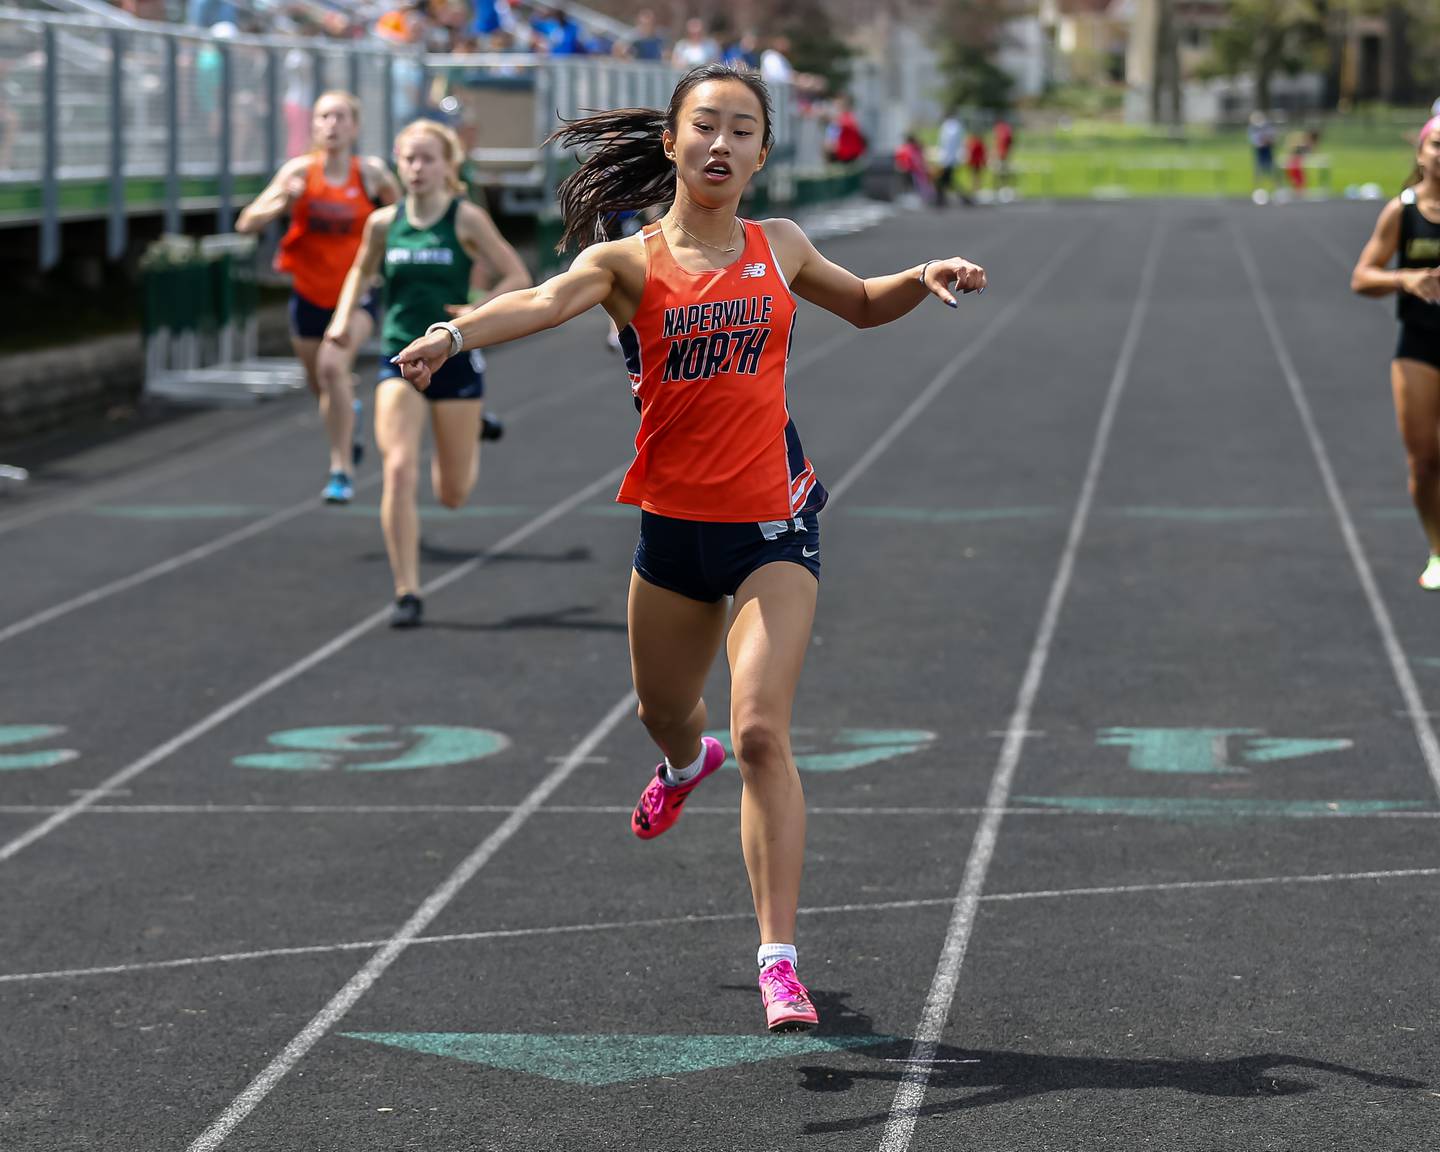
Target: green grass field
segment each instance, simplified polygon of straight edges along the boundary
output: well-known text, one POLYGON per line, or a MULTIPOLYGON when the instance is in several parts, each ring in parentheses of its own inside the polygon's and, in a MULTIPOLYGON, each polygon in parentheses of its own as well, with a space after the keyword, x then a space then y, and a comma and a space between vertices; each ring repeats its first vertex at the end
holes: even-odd
MULTIPOLYGON (((1023 196, 1064 198, 1119 197, 1247 197, 1254 186, 1251 153, 1243 130, 1188 128, 1178 136, 1143 127, 1097 122, 1077 122, 1064 131, 1028 133, 1021 127, 1011 159, 1011 183, 1023 196)), ((1307 189, 1338 196, 1349 186, 1377 183, 1387 197, 1396 193, 1410 171, 1415 151, 1407 139, 1425 119, 1423 113, 1391 113, 1379 118, 1335 121, 1323 126, 1320 142, 1308 162, 1307 189)), ((1283 184, 1287 157, 1287 131, 1280 129, 1276 150, 1277 177, 1283 184)))

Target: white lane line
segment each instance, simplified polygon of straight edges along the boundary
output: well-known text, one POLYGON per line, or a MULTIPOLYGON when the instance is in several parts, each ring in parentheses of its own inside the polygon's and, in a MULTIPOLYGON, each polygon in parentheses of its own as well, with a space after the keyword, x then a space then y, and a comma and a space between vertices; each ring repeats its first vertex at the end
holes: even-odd
MULTIPOLYGON (((580 760, 591 753, 603 737, 636 702, 633 692, 627 692, 596 729, 593 742, 584 742, 524 801, 523 810, 517 809, 423 906, 398 934, 342 990, 194 1143, 187 1152, 212 1152, 294 1066, 356 1002, 409 943, 407 932, 413 937, 528 818, 580 760), (447 893, 429 916, 422 915, 442 893, 447 893), (485 846, 494 843, 494 848, 486 853, 485 846)), ((923 403, 911 405, 881 439, 886 443, 892 442, 897 428, 906 426, 954 374, 954 363, 941 371, 922 394, 923 403)), ((1020 296, 1026 299, 1079 243, 1076 238, 1045 266, 1020 296)), ((1019 310, 1013 303, 988 323, 976 339, 984 343, 1019 310)), ((800 362, 802 366, 855 337, 853 330, 841 332, 800 362)), ((879 454, 873 450, 866 453, 835 487, 843 491, 879 454)), ((962 354, 959 362, 968 362, 969 354, 962 354)))
POLYGON ((917 1062, 901 1077, 880 1144, 881 1152, 903 1152, 908 1149, 930 1079, 929 1062, 934 1059, 954 998, 982 892, 1021 753, 1062 606, 1066 596, 1107 451, 1118 406, 1126 384, 1153 289, 1164 233, 1159 221, 1152 232, 1136 298, 1099 421, 1080 495, 1071 521, 1068 537, 1052 584, 987 797, 987 812, 976 831, 942 950, 909 1055, 917 1062))
POLYGON ((1143 884, 1097 887, 1043 890, 988 895, 981 898, 986 901, 1003 902, 1074 897, 1210 890, 1265 886, 1290 885, 1433 877, 1440 876, 1440 868, 1410 869, 1334 873, 1195 881, 1159 882, 1143 884))
POLYGON ((1071 239, 1032 277, 1021 292, 1016 296, 966 345, 965 349, 932 379, 885 432, 880 435, 842 477, 829 488, 830 496, 838 501, 853 483, 923 412, 957 375, 987 348, 993 341, 1030 303, 1032 299, 1085 237, 1083 233, 1071 239))
POLYGON ((399 957, 474 876, 620 722, 631 714, 636 702, 633 693, 626 693, 601 721, 579 742, 565 762, 555 768, 536 786, 517 809, 477 847, 421 905, 397 933, 393 935, 200 1136, 189 1147, 189 1152, 212 1152, 229 1134, 270 1092, 316 1043, 320 1041, 399 957))
MULTIPOLYGON (((380 948, 389 941, 357 941, 325 945, 286 947, 87 968, 76 968, 25 973, 0 974, 0 983, 10 983, 132 973, 272 958, 380 948)), ((450 944, 570 934, 672 927, 750 920, 755 915, 752 908, 743 911, 621 921, 608 921, 511 929, 495 929, 430 936, 417 936, 409 941, 410 945, 450 944)), ((948 905, 952 899, 948 897, 799 908, 800 915, 821 915, 909 909, 948 905)))
MULTIPOLYGON (((1173 882, 986 894, 979 899, 986 904, 1099 896, 1204 891, 1210 890, 1440 877, 1440 868, 1412 869, 1173 882)), ((389 943, 381 939, 306 946, 290 946, 113 965, 0 974, 0 984, 35 982, 137 973, 282 958, 380 949, 389 943)), ((409 941, 410 946, 455 944, 575 934, 667 928, 751 920, 754 909, 734 912, 508 929, 494 929, 429 936, 418 935, 409 941)), ((797 911, 800 916, 837 915, 952 907, 954 896, 802 907, 797 911)), ((933 1063, 917 1056, 905 1061, 920 1064, 933 1063)))
MULTIPOLYGON (((89 606, 210 557, 310 512, 323 512, 325 507, 316 494, 225 534, 207 543, 59 603, 0 629, 0 644, 82 608, 89 606)), ((507 417, 508 424, 514 424, 536 409, 556 401, 548 394, 518 406, 507 417)), ((354 489, 357 494, 369 490, 381 481, 383 473, 377 470, 355 482, 354 489)), ((595 384, 593 376, 574 388, 561 390, 563 398, 595 384)))
MULTIPOLYGON (((0 847, 0 863, 8 860, 136 777, 253 704, 333 656, 387 620, 390 610, 388 606, 376 611, 319 648, 214 711, 173 738, 156 747, 29 830, 0 847)), ((504 554, 618 481, 626 465, 612 470, 551 507, 495 544, 483 553, 455 567, 425 585, 421 591, 428 596, 464 578, 483 565, 504 554)))
POLYGON ((1256 265, 1239 231, 1231 221, 1231 231, 1263 323, 1307 437, 1344 542, 1378 630, 1397 686, 1402 696, 1433 787, 1440 796, 1440 743, 1377 583, 1337 479, 1326 446, 1318 428, 1302 382, 1260 280, 1256 265))
POLYGON ((308 426, 316 420, 312 411, 275 424, 241 434, 229 442, 213 448, 203 442, 194 446, 179 460, 151 471, 109 484, 102 480, 96 481, 103 491, 92 488, 67 496, 60 496, 0 521, 0 535, 66 512, 84 510, 102 498, 109 500, 183 475, 194 470, 243 453, 256 450, 308 426))

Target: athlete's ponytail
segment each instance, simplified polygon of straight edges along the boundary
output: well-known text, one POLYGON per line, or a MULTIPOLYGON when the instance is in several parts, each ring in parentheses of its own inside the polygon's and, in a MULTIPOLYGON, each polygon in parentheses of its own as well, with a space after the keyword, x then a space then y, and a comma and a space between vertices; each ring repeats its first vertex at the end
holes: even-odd
MULTIPOLYGON (((1420 132, 1417 138, 1417 153, 1419 148, 1423 148, 1426 138, 1435 132, 1440 131, 1440 113, 1430 118, 1420 132)), ((1417 158, 1410 175, 1402 186, 1402 191, 1419 185, 1424 180, 1424 170, 1417 158)))
POLYGON ((568 149, 576 148, 586 152, 579 168, 560 184, 557 193, 565 228, 556 250, 563 253, 574 241, 580 248, 605 239, 604 222, 612 213, 641 210, 674 199, 675 166, 662 149, 662 133, 667 129, 674 135, 686 96, 694 87, 712 80, 733 80, 743 83, 757 96, 762 108, 763 125, 762 144, 767 150, 773 143, 769 90, 756 74, 713 63, 688 71, 677 84, 666 111, 641 108, 618 109, 567 122, 546 141, 568 149))

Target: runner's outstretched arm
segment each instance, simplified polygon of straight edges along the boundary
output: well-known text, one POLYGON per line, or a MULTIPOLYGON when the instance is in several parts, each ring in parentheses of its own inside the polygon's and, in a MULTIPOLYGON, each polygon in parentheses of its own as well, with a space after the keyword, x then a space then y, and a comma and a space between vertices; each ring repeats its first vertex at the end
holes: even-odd
POLYGON ((982 292, 987 283, 983 268, 958 257, 931 260, 895 274, 863 279, 830 261, 820 253, 799 226, 788 220, 771 220, 764 225, 778 254, 788 254, 792 268, 799 264, 791 280, 795 294, 843 318, 859 329, 874 327, 897 320, 918 306, 930 294, 953 308, 957 306, 954 293, 982 292))
MULTIPOLYGON (((558 326, 609 298, 616 280, 603 244, 584 250, 566 271, 533 288, 507 292, 456 318, 453 322, 463 340, 462 348, 490 347, 558 326)), ((452 354, 453 342, 449 330, 439 328, 414 341, 392 359, 407 380, 421 390, 428 386, 431 374, 452 354)))

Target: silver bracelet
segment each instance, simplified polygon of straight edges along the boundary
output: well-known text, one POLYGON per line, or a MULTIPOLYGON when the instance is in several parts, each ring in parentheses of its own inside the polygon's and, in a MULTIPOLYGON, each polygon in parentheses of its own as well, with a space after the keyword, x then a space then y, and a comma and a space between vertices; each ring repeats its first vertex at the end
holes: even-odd
POLYGON ((923 266, 918 278, 922 285, 926 285, 925 276, 926 272, 930 264, 936 262, 933 259, 926 262, 923 266))
POLYGON ((456 324, 448 321, 431 324, 425 331, 426 336, 437 330, 445 330, 450 335, 451 345, 448 356, 453 357, 463 350, 464 344, 464 337, 456 324))

